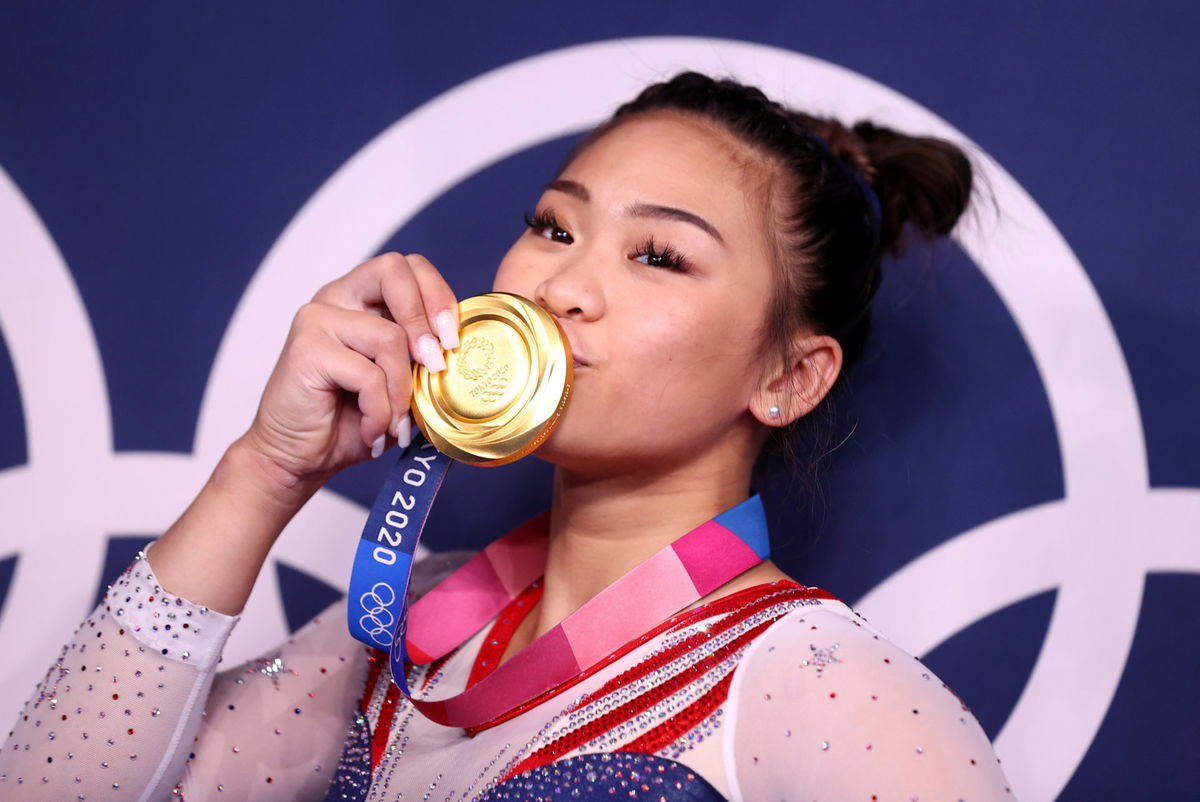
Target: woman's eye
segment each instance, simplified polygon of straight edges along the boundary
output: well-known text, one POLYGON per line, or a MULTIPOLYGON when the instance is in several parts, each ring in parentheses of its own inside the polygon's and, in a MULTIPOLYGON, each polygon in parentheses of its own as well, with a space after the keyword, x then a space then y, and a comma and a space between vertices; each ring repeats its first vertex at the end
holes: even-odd
POLYGON ((691 269, 688 260, 681 254, 669 245, 660 249, 656 247, 652 237, 634 251, 634 260, 652 267, 662 268, 680 272, 687 272, 691 269))
POLYGON ((551 209, 535 214, 524 213, 525 225, 536 234, 552 241, 567 244, 573 243, 573 237, 559 224, 551 209))

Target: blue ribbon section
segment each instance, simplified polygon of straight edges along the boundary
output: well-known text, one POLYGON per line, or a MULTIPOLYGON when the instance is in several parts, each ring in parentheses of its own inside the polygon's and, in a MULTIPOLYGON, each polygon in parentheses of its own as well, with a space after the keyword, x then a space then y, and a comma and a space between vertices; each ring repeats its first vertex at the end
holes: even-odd
POLYGON ((404 640, 408 608, 407 597, 413 556, 433 502, 451 462, 418 433, 408 448, 403 451, 388 475, 371 509, 357 548, 351 579, 347 610, 349 630, 356 639, 374 648, 395 653, 406 659, 404 640))
POLYGON ((744 501, 717 516, 713 520, 735 534, 763 560, 769 558, 770 554, 769 534, 766 515, 760 495, 756 492, 744 501))

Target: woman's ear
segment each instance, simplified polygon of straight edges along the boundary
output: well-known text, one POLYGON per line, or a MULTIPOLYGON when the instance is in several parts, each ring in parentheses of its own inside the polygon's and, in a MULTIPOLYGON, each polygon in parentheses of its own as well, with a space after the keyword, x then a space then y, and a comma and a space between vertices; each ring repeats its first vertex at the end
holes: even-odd
POLYGON ((791 343, 790 358, 786 364, 780 354, 765 371, 750 401, 749 409, 758 420, 768 426, 784 426, 805 415, 816 407, 833 386, 841 369, 843 355, 840 344, 832 336, 801 333, 791 343))

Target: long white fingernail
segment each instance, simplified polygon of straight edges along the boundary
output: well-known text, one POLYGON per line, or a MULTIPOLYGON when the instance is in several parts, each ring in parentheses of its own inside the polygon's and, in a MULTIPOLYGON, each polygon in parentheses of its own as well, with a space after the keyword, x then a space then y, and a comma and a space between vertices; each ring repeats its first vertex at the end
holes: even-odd
POLYGON ((446 367, 441 347, 436 339, 431 335, 426 334, 419 339, 417 345, 418 357, 428 370, 434 373, 442 371, 446 367))
POLYGON ((385 444, 385 435, 381 434, 373 443, 371 453, 372 458, 378 458, 383 452, 385 444))
POLYGON ((448 309, 437 315, 435 322, 435 328, 443 349, 450 350, 459 347, 459 337, 457 316, 448 309))
POLYGON ((400 448, 406 448, 412 443, 412 429, 410 415, 406 412, 400 419, 395 429, 395 434, 400 448))

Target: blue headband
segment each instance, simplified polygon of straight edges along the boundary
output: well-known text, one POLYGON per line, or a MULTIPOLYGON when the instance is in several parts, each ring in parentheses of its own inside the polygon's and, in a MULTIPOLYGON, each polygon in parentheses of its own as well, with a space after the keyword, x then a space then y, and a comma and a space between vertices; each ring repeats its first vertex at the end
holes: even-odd
POLYGON ((875 242, 878 243, 881 233, 882 219, 881 204, 877 194, 860 171, 850 163, 840 157, 834 152, 826 139, 813 131, 809 130, 808 135, 824 150, 846 168, 856 182, 869 210, 875 242))

